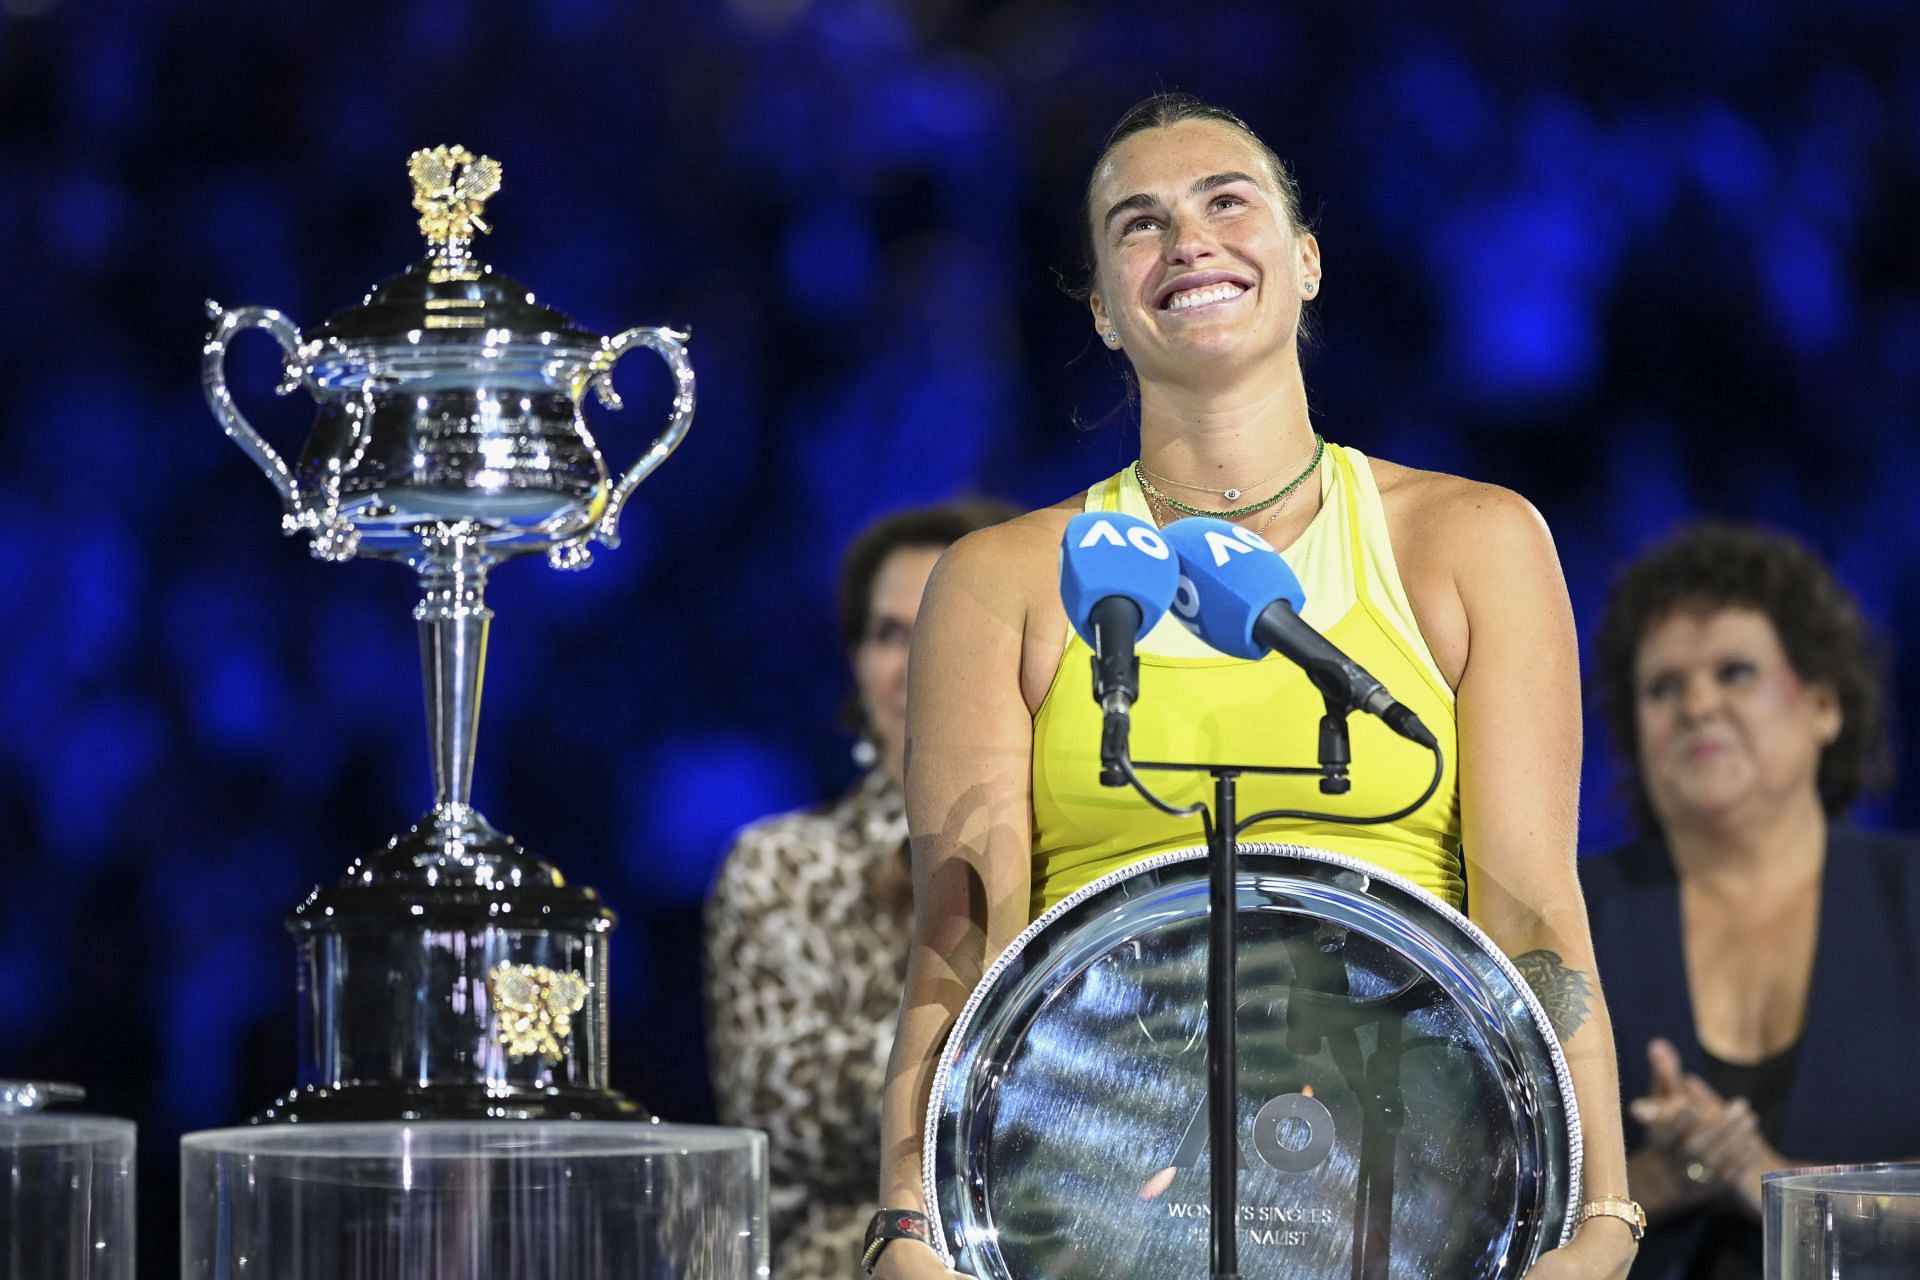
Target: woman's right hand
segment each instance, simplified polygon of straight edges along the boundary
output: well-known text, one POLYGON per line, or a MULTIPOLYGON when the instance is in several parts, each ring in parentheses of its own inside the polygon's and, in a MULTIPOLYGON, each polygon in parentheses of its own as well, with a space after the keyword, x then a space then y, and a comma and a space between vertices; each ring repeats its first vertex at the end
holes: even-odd
POLYGON ((872 1273, 875 1280, 964 1280, 958 1274, 945 1266, 931 1247, 917 1240, 897 1239, 887 1245, 880 1254, 872 1273))

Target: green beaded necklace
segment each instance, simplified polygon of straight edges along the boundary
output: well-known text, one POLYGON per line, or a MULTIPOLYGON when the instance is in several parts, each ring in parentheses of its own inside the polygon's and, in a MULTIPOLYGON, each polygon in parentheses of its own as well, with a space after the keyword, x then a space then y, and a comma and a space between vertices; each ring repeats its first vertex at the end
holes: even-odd
POLYGON ((1146 494, 1156 499, 1165 506, 1186 515, 1234 519, 1259 512, 1285 499, 1315 471, 1322 459, 1325 441, 1316 430, 1313 434, 1315 446, 1312 456, 1304 469, 1291 481, 1272 496, 1246 506, 1225 510, 1210 510, 1185 504, 1157 489, 1147 478, 1142 462, 1138 458, 1132 468, 1137 480, 1146 494))

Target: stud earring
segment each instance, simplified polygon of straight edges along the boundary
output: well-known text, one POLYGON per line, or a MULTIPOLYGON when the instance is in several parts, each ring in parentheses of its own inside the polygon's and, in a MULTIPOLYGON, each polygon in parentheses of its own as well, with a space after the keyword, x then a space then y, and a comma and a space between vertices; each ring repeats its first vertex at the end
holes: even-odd
POLYGON ((1109 329, 1105 335, 1105 339, 1109 345, 1116 346, 1119 344, 1119 336, 1116 329, 1109 329))
POLYGON ((1311 296, 1317 292, 1317 280, 1309 279, 1304 283, 1304 290, 1307 295, 1311 296))

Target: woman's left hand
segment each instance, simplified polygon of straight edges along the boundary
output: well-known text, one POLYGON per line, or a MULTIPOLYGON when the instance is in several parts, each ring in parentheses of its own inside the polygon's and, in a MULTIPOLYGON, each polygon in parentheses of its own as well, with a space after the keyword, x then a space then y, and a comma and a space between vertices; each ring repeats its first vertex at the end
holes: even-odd
POLYGON ((1566 1245, 1544 1254, 1526 1274, 1526 1280, 1623 1280, 1637 1251, 1637 1245, 1626 1222, 1599 1216, 1582 1225, 1566 1245))

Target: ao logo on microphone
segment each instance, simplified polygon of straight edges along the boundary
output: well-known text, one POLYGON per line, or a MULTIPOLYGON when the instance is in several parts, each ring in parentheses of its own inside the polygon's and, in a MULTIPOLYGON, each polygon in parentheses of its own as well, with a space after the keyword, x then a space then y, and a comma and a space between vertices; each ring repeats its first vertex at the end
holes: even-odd
POLYGON ((1156 529, 1144 524, 1133 524, 1128 527, 1124 536, 1111 520, 1100 519, 1089 527, 1078 545, 1082 550, 1101 544, 1124 547, 1130 544, 1137 550, 1157 560, 1168 560, 1172 554, 1171 549, 1156 529))
POLYGON ((1263 551, 1277 555, 1272 546, 1251 530, 1235 526, 1229 535, 1209 529, 1205 535, 1205 541, 1216 567, 1224 567, 1233 556, 1246 554, 1253 551, 1263 551))
MULTIPOLYGON (((1216 567, 1224 567, 1233 556, 1259 551, 1277 554, 1271 546, 1251 530, 1235 527, 1230 536, 1210 530, 1205 534, 1205 541, 1216 567)), ((1200 608, 1199 592, 1191 577, 1182 572, 1171 608, 1180 617, 1190 622, 1198 618, 1200 608)))

